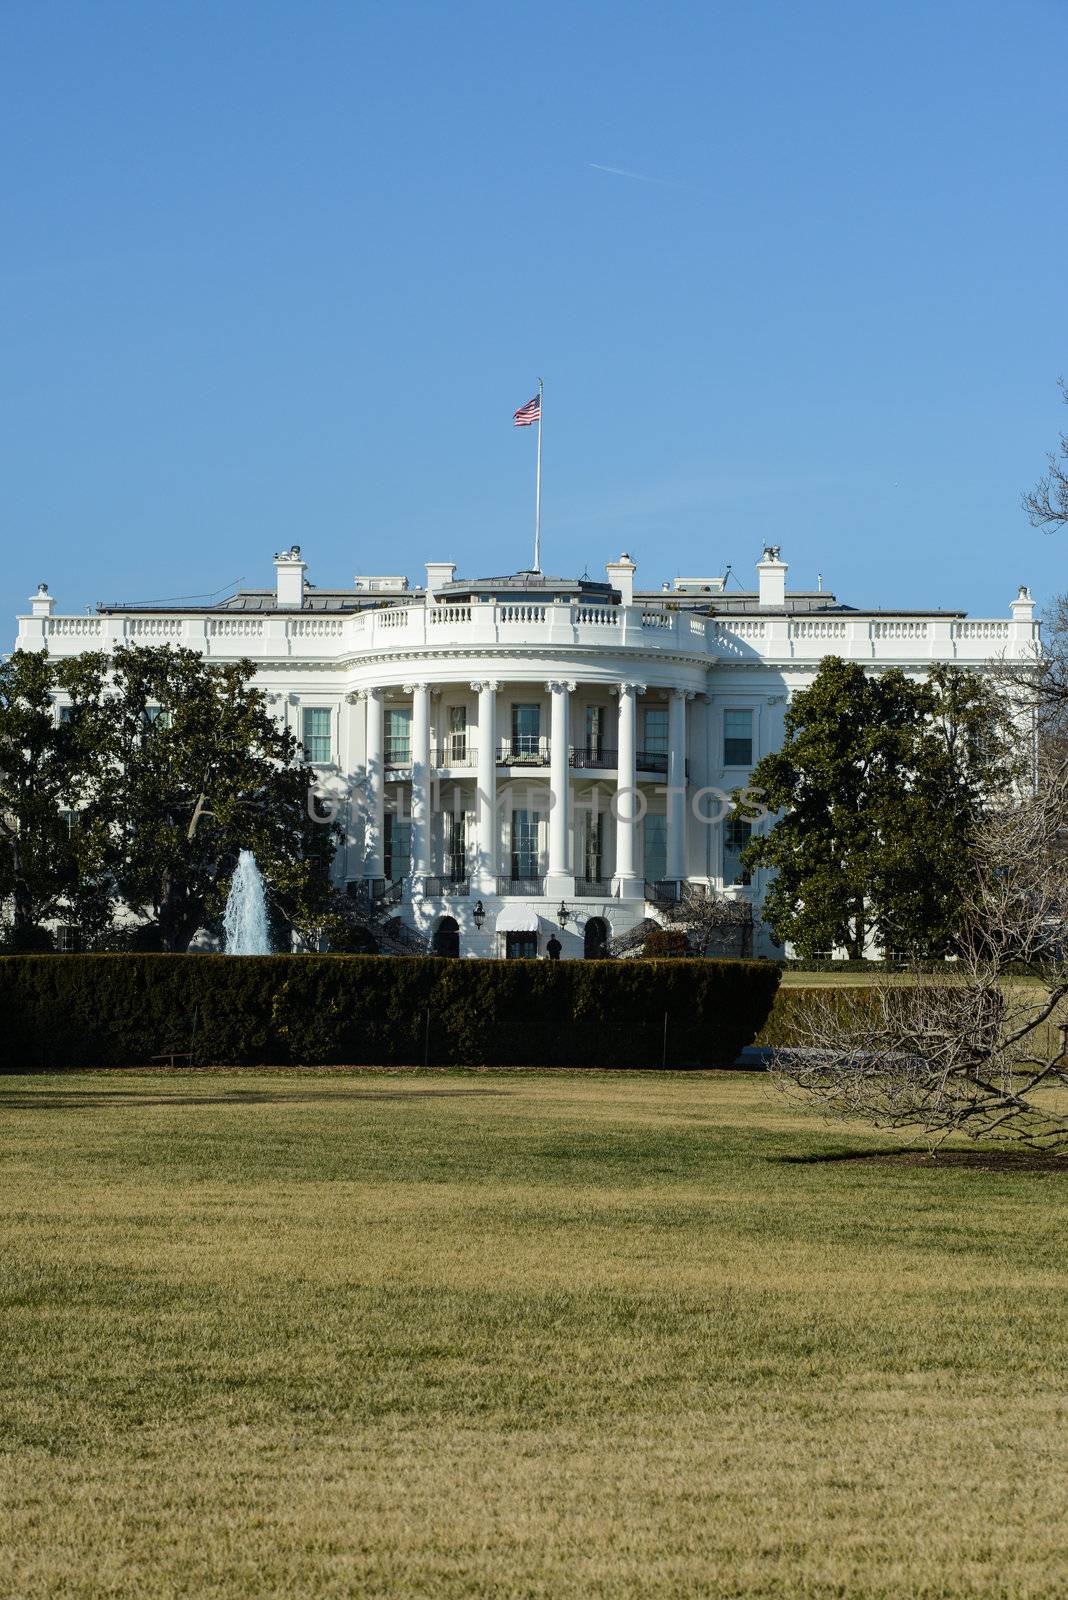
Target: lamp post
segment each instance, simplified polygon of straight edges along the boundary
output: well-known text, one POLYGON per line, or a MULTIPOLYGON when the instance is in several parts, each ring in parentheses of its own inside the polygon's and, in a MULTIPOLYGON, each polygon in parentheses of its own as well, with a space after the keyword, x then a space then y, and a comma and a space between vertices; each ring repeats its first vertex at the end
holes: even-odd
POLYGON ((476 929, 481 930, 486 917, 486 912, 482 901, 478 900, 473 910, 472 915, 476 929))
POLYGON ((561 929, 565 929, 571 914, 570 910, 566 905, 563 899, 556 914, 559 925, 561 929))

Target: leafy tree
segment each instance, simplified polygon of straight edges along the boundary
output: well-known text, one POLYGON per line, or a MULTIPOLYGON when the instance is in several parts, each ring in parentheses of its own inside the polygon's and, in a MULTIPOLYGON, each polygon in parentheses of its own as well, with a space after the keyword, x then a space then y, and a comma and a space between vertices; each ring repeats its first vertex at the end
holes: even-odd
POLYGON ((895 669, 876 676, 833 656, 825 660, 811 687, 796 696, 787 714, 785 744, 755 767, 752 780, 771 809, 783 813, 767 834, 753 836, 742 857, 748 867, 772 867, 776 873, 765 897, 764 914, 779 940, 790 940, 804 957, 842 946, 854 960, 863 957, 870 935, 881 945, 924 957, 948 953, 953 947, 970 862, 975 824, 992 796, 1011 782, 1017 745, 998 693, 974 673, 939 665, 920 682, 895 669))
POLYGON ((0 896, 11 908, 11 942, 22 947, 51 944, 41 925, 52 919, 77 880, 66 813, 68 781, 61 730, 57 726, 55 707, 56 672, 48 657, 42 653, 19 651, 0 663, 0 896))
POLYGON ((157 926, 163 949, 185 950, 198 927, 220 923, 229 882, 240 848, 252 849, 268 885, 272 914, 278 926, 310 933, 330 898, 329 868, 340 830, 311 818, 307 803, 315 775, 302 763, 299 743, 272 717, 264 693, 253 686, 253 663, 214 664, 192 651, 167 647, 118 647, 110 657, 86 657, 68 685, 86 780, 83 796, 86 826, 105 835, 114 895, 157 926))

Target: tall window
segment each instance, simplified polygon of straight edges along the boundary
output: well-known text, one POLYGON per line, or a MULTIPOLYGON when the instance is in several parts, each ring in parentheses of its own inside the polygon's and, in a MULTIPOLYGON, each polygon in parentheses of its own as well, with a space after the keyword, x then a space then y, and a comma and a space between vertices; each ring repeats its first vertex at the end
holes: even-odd
POLYGON ((586 823, 584 860, 584 877, 594 882, 602 880, 604 823, 604 812, 588 815, 586 823))
POLYGON ((724 713, 724 745, 723 766, 751 766, 753 755, 752 712, 748 710, 726 709, 724 713))
POLYGON ((604 708, 600 706, 587 706, 585 716, 586 737, 585 742, 587 753, 593 759, 598 759, 602 756, 604 741, 604 708))
POLYGON ((723 825, 723 881, 725 886, 734 885, 747 885, 751 882, 749 872, 744 869, 741 862, 741 853, 750 840, 752 828, 750 823, 732 814, 725 819, 723 825))
POLYGON ((466 814, 461 811, 449 810, 444 814, 445 832, 444 863, 444 876, 453 881, 460 881, 467 877, 466 814))
POLYGON ((411 708, 386 708, 384 720, 384 756, 385 764, 391 766, 407 766, 411 764, 411 708))
POLYGON ((303 746, 306 759, 312 763, 328 763, 332 760, 331 741, 331 714, 329 708, 305 707, 303 711, 303 746))
POLYGON ((668 712, 666 708, 650 707, 645 710, 644 715, 643 749, 648 752, 663 754, 667 754, 669 748, 668 735, 668 712))
POLYGON ((450 706, 448 710, 447 744, 446 757, 447 764, 463 761, 466 757, 467 743, 467 711, 465 706, 450 706))
POLYGON ((511 875, 513 879, 532 879, 538 877, 540 865, 539 842, 540 813, 526 808, 513 810, 511 820, 511 875))
POLYGON ((409 875, 411 854, 411 822, 398 817, 394 812, 386 811, 384 818, 384 875, 389 882, 394 882, 409 875))
POLYGON ((540 706, 535 703, 514 703, 512 707, 512 743, 513 753, 525 755, 538 753, 540 737, 540 706))
POLYGON ((664 879, 666 875, 666 816, 661 815, 647 814, 643 824, 644 875, 647 881, 656 882, 664 879))

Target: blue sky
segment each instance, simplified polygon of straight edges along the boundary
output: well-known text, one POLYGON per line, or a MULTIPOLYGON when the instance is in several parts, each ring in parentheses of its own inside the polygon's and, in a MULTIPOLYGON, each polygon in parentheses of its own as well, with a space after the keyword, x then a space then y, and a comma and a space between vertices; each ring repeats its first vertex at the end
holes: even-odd
POLYGON ((544 567, 597 574, 624 547, 637 557, 641 583, 732 566, 749 581, 763 541, 779 542, 799 586, 821 573, 841 598, 857 604, 958 606, 1000 616, 1022 580, 1043 600, 1065 587, 1066 540, 1031 531, 1018 503, 1068 419, 1055 384, 1067 368, 1064 96, 1068 8, 1061 0, 630 4, 180 4, 13 0, 4 10, 0 81, 3 184, 0 604, 10 618, 44 578, 65 611, 112 598, 151 600, 271 581, 274 549, 302 543, 313 581, 347 584, 355 571, 421 571, 424 560, 454 560, 465 575, 514 570, 530 561, 534 431, 512 429, 510 416, 545 375, 544 567))

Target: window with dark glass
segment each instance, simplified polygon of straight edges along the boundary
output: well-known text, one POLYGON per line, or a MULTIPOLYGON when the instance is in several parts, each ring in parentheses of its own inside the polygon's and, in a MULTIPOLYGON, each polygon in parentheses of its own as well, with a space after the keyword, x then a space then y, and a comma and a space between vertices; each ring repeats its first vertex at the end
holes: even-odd
POLYGON ((384 819, 384 875, 389 882, 395 882, 409 875, 411 854, 411 821, 400 818, 395 812, 386 811, 384 819))
POLYGON ((666 872, 666 816, 649 814, 644 819, 643 827, 644 875, 647 882, 657 882, 665 878, 666 872))
POLYGON ((512 752, 520 756, 537 754, 540 746, 540 706, 535 703, 514 703, 512 707, 512 752))
POLYGON ((724 713, 724 750, 723 763, 726 767, 751 765, 753 756, 752 714, 750 710, 727 709, 724 713))
POLYGON ((723 881, 725 885, 748 885, 750 881, 750 873, 742 867, 741 853, 751 838, 752 828, 750 823, 732 814, 723 822, 723 881))
POLYGON ((539 833, 540 813, 522 807, 512 812, 511 823, 511 878, 516 879, 533 879, 538 877, 540 861, 539 850, 539 833))
POLYGON ((666 708, 650 707, 644 713, 643 748, 648 752, 663 754, 668 753, 668 712, 666 708))

